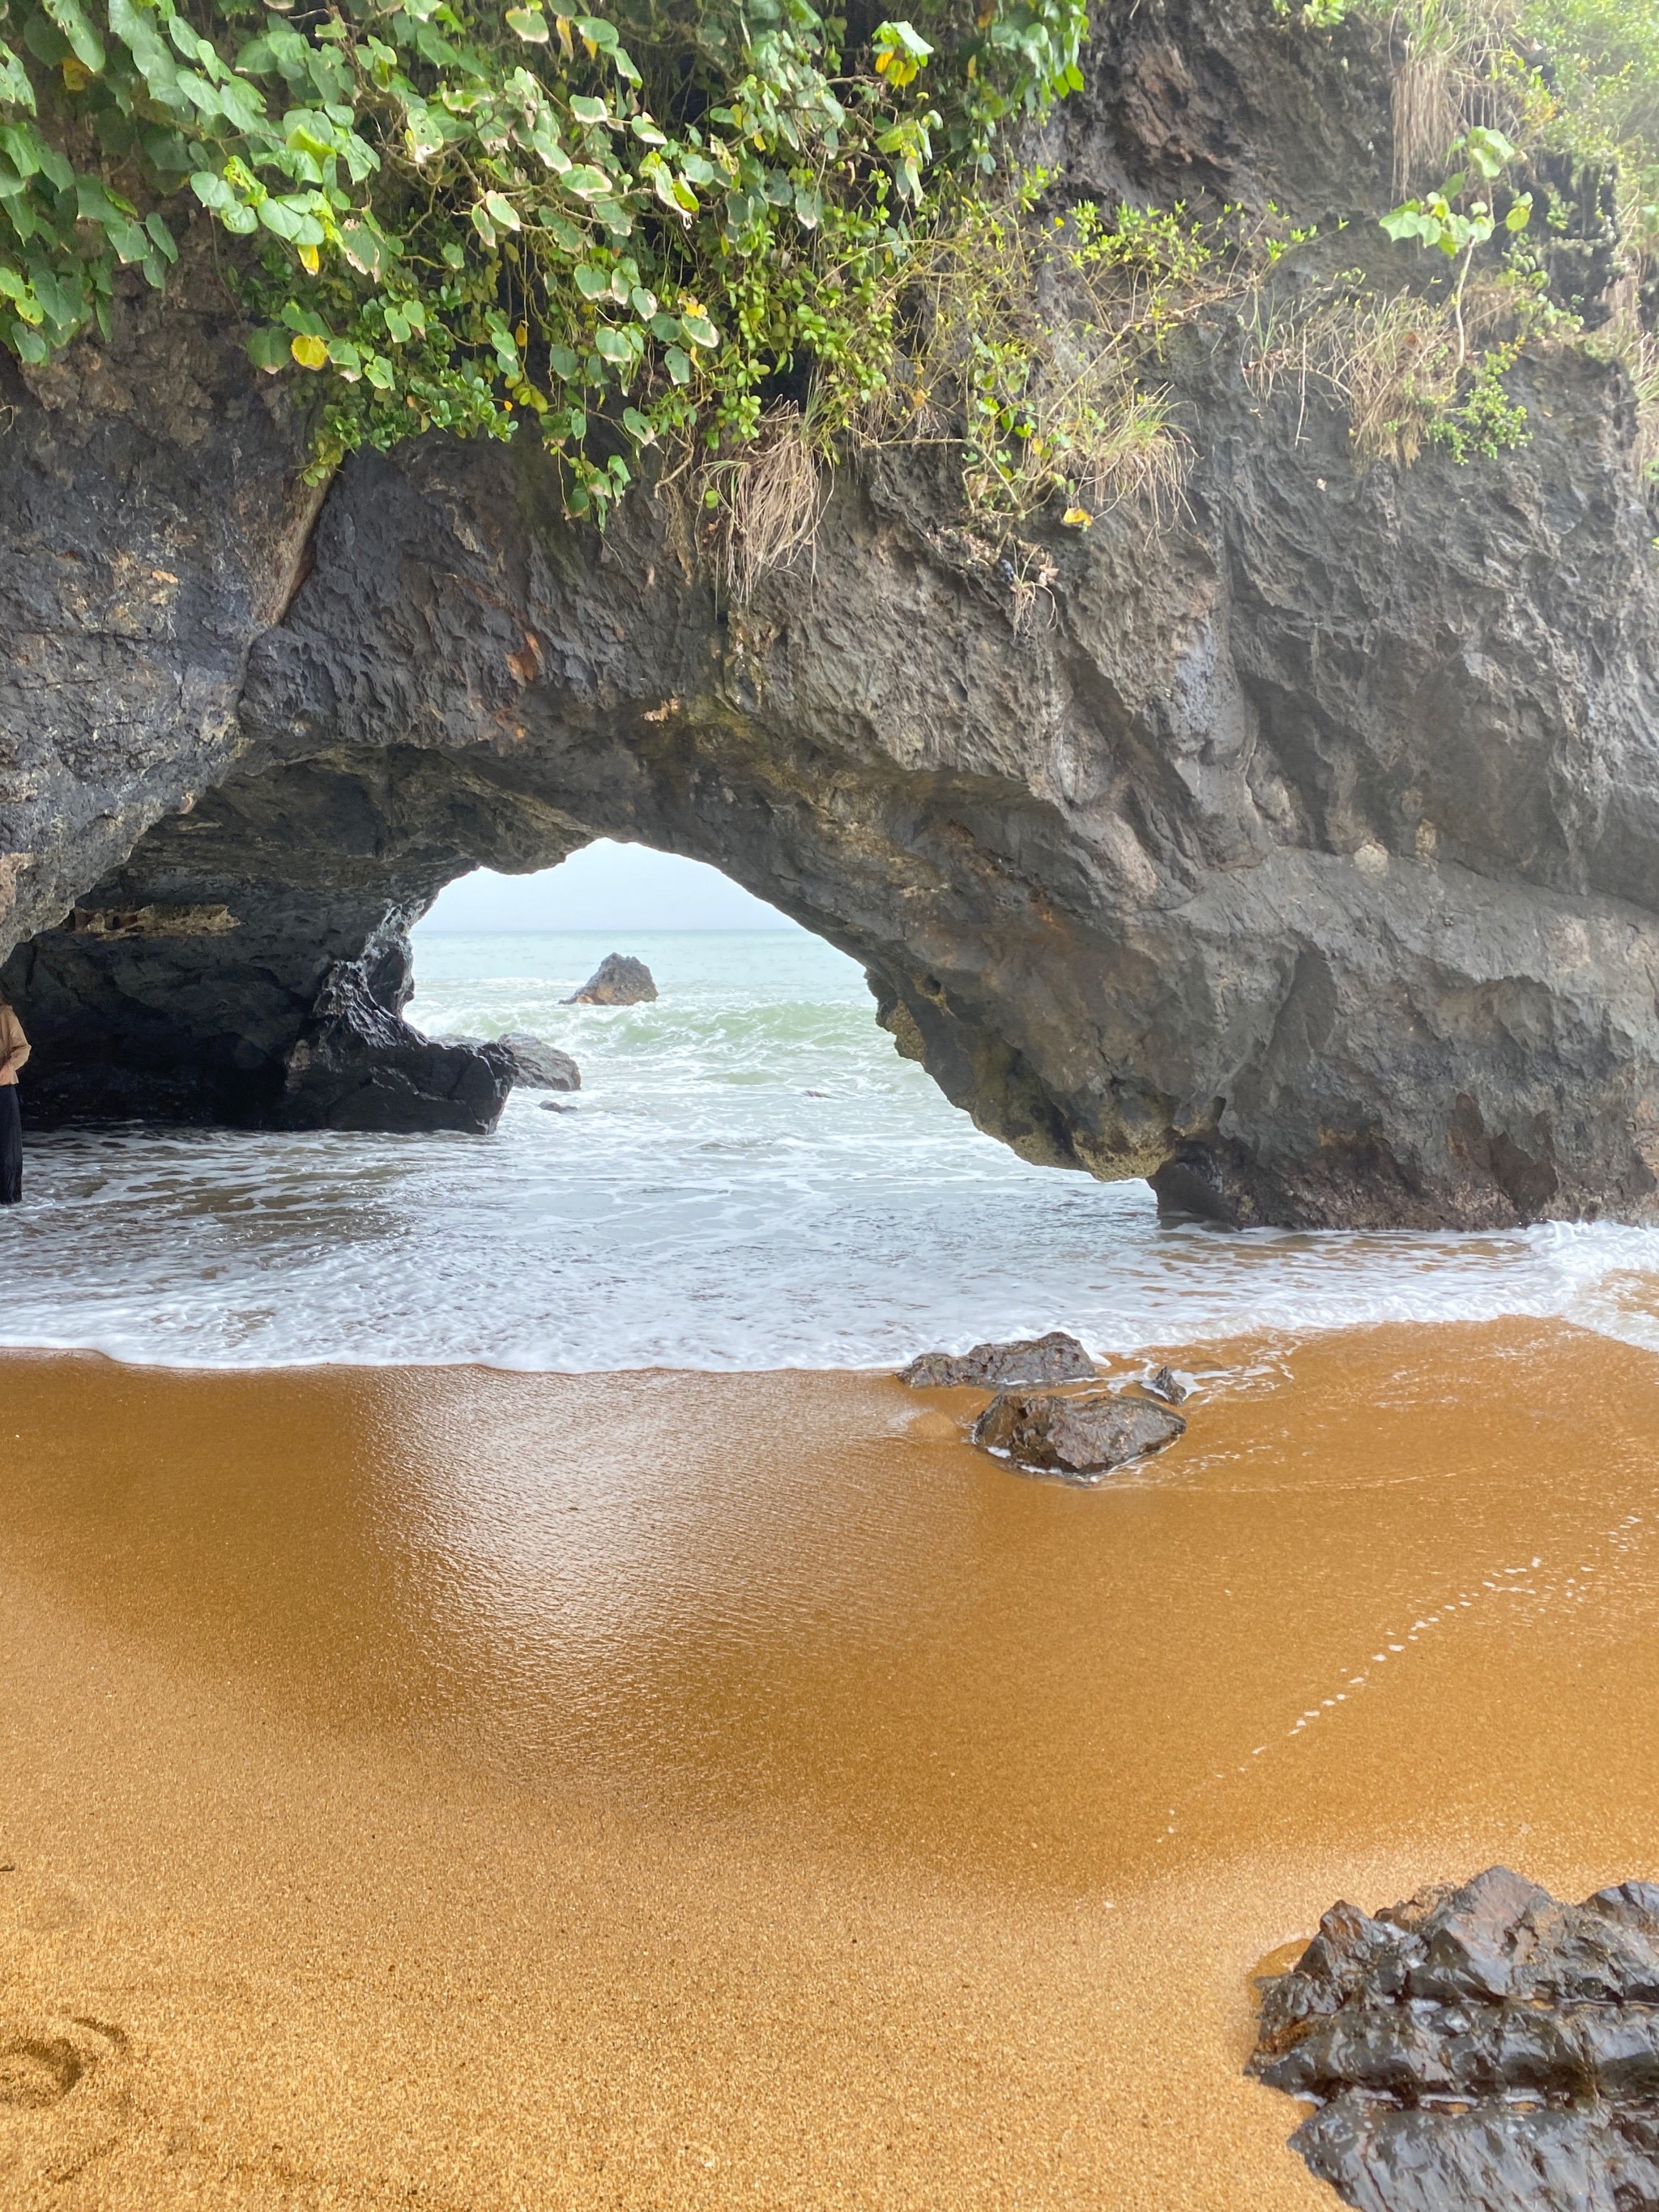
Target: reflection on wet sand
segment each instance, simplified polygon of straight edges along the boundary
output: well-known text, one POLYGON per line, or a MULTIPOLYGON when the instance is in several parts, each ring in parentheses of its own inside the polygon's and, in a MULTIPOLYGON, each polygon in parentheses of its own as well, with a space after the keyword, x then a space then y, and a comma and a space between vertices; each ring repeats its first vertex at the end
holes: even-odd
POLYGON ((1282 2147, 1295 2114, 1242 2079, 1250 1966, 1345 1890, 1370 1902, 1503 1858, 1565 1893, 1656 1871, 1659 1777, 1644 1740, 1659 1673, 1659 1491, 1650 1452, 1659 1372, 1649 1356, 1556 1326, 1511 1323, 1227 1347, 1185 1438, 1143 1471, 1095 1492, 1021 1480, 959 1443, 938 1417, 975 1404, 848 1375, 531 1376, 445 1369, 198 1376, 125 1370, 79 1357, 4 1364, 8 1511, 0 1529, 0 2039, 37 2051, 109 2033, 64 2094, 7 2103, 0 2057, 0 2175, 9 2203, 217 2204, 1304 2206, 1329 2201, 1282 2147))

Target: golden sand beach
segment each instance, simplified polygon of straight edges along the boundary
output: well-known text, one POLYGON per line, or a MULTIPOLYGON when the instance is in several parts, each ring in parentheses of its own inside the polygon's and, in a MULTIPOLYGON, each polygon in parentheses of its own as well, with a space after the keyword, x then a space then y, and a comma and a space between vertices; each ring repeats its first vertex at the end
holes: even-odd
POLYGON ((1097 1492, 1021 1479, 960 1440, 973 1399, 835 1374, 528 1376, 458 1368, 181 1375, 64 1355, 0 1363, 0 2203, 10 2212, 138 2208, 1114 2208, 1267 2212, 1335 2203, 1284 2147, 1298 2108, 1244 2079, 1253 1968, 1343 1893, 1372 1905, 1502 1859, 1565 1894, 1659 1869, 1659 1370, 1649 1356, 1563 1327, 1506 1322, 1188 1349, 1183 1364, 1218 1370, 1168 1454, 1097 1492))

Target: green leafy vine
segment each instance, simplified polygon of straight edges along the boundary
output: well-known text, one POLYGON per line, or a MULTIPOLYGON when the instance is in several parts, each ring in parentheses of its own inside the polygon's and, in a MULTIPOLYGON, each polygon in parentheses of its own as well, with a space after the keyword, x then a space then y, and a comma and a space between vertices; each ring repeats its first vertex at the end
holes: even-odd
POLYGON ((694 434, 715 447, 753 437, 770 397, 801 402, 820 439, 833 440, 883 384, 890 353, 891 283, 943 197, 991 171, 998 131, 1078 85, 1082 0, 931 0, 853 43, 844 23, 799 0, 621 0, 605 18, 474 0, 0 0, 0 344, 38 364, 89 327, 106 334, 118 270, 163 289, 192 224, 242 241, 228 262, 260 368, 319 381, 314 471, 325 474, 346 452, 434 428, 505 439, 526 425, 564 463, 570 508, 605 515, 653 444, 694 434))

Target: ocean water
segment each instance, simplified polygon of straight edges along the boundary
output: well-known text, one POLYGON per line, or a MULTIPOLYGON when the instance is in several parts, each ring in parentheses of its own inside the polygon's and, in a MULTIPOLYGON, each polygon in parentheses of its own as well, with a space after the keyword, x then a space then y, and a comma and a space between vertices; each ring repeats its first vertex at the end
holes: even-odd
POLYGON ((1199 1225, 1159 1226, 1148 1190, 1027 1165, 975 1128, 880 1032, 860 970, 824 943, 793 930, 632 936, 417 934, 416 1025, 438 1035, 529 1030, 573 1053, 584 1075, 574 1098, 516 1091, 492 1137, 301 1135, 106 1128, 41 1136, 28 1149, 27 1204, 0 1217, 0 1344, 95 1348, 125 1360, 221 1366, 320 1362, 476 1362, 533 1369, 860 1367, 900 1361, 921 1349, 1065 1326, 1103 1353, 1270 1331, 1293 1334, 1370 1321, 1555 1316, 1659 1351, 1659 1232, 1596 1225, 1491 1235, 1226 1233, 1199 1225), (613 948, 646 958, 662 995, 635 1009, 579 1008, 561 1003, 613 948))

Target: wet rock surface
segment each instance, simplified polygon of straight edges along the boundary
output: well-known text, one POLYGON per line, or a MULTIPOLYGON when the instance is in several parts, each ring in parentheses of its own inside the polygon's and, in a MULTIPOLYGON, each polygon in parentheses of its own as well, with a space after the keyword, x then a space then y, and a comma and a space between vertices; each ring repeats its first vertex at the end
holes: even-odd
POLYGON ((482 1053, 502 1071, 514 1088, 567 1091, 580 1090, 581 1082, 579 1066, 569 1054, 528 1032, 508 1032, 492 1041, 449 1036, 438 1041, 482 1053))
POLYGON ((1088 1483, 1161 1449, 1185 1431, 1186 1423, 1178 1414, 1146 1399, 1100 1389, 1072 1393, 1012 1390, 1000 1394, 979 1418, 972 1431, 973 1440, 988 1450, 1004 1455, 1025 1470, 1088 1483))
POLYGON ((428 1040, 376 999, 359 965, 343 963, 323 983, 312 1019, 288 1054, 282 1091, 263 1119, 271 1127, 395 1133, 446 1130, 483 1134, 495 1127, 514 1079, 491 1048, 428 1040))
POLYGON ((1180 1380, 1168 1364, 1158 1367, 1144 1383, 1143 1388, 1152 1395, 1170 1406, 1177 1407, 1183 1403, 1191 1394, 1189 1387, 1180 1380))
POLYGON ((911 1387, 972 1387, 993 1389, 1016 1383, 1054 1383, 1094 1379, 1097 1370, 1081 1342, 1063 1331, 1053 1331, 1038 1339, 998 1343, 984 1341, 962 1354, 935 1352, 921 1355, 900 1373, 898 1379, 911 1387))
POLYGON ((1462 1887, 1431 1889, 1372 1917, 1344 1902, 1333 1907, 1296 1968, 1263 1984, 1259 2037, 1249 2069, 1273 2086, 1318 2104, 1290 2141, 1313 2171, 1363 2212, 1650 2212, 1659 2206, 1659 1886, 1629 1881, 1571 1905, 1504 1868, 1492 1868, 1462 1887))
POLYGON ((614 953, 606 956, 588 981, 565 1003, 572 1005, 628 1006, 656 1000, 659 993, 647 964, 635 957, 614 953))
MULTIPOLYGON (((882 1024, 980 1126, 1036 1163, 1152 1181, 1164 1205, 1229 1223, 1493 1228, 1546 1218, 1659 1218, 1659 600, 1626 374, 1565 344, 1517 364, 1505 386, 1528 408, 1530 443, 1495 460, 1355 469, 1344 414, 1316 390, 1253 388, 1227 313, 1172 342, 1158 373, 1193 457, 1186 495, 1162 522, 1127 500, 1084 532, 1034 516, 1031 544, 1052 574, 1033 609, 964 536, 961 507, 933 451, 882 451, 835 472, 811 563, 764 578, 740 607, 715 592, 692 494, 642 484, 602 538, 565 518, 556 468, 531 439, 466 446, 436 435, 349 461, 323 493, 305 485, 307 382, 254 372, 225 291, 186 239, 168 302, 123 278, 107 341, 0 374, 0 958, 35 1048, 30 1091, 66 1110, 254 1121, 282 1111, 293 1049, 322 1024, 326 980, 343 962, 394 1018, 408 927, 468 868, 538 869, 607 836, 706 860, 863 963, 882 1024)), ((1358 253, 1391 254, 1374 221, 1392 202, 1388 35, 1359 17, 1309 39, 1243 0, 1103 0, 1079 93, 1030 150, 1078 193, 1215 214, 1224 203, 1320 233, 1273 277, 1267 320, 1358 253)))

